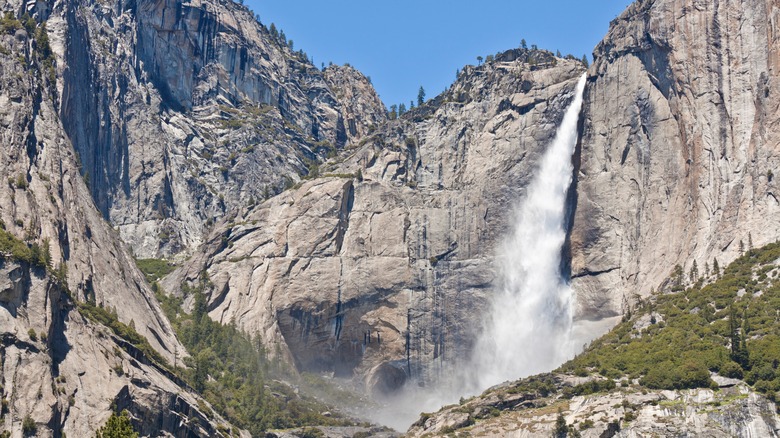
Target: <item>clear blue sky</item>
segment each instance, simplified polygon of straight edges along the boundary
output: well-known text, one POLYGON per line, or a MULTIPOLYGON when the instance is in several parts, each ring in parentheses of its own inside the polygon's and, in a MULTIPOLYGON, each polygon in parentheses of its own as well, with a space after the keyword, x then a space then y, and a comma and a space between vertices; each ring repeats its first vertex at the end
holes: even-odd
POLYGON ((585 53, 590 58, 594 47, 607 32, 609 22, 630 4, 630 0, 542 0, 452 0, 446 1, 412 0, 379 1, 369 0, 246 0, 246 5, 259 15, 266 27, 273 23, 294 41, 295 50, 303 49, 319 67, 322 62, 340 64, 349 63, 370 77, 382 100, 388 105, 416 99, 418 89, 422 85, 431 99, 454 81, 456 70, 467 64, 476 64, 476 58, 519 46, 521 39, 545 49, 570 53, 580 58, 585 53))

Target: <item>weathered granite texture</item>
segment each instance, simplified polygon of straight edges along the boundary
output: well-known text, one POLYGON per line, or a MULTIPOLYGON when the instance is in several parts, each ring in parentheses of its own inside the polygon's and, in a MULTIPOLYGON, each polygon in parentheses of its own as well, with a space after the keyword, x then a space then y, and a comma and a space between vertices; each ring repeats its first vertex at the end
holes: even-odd
POLYGON ((138 1, 86 2, 76 0, 56 2, 49 18, 51 28, 61 34, 62 95, 61 112, 65 128, 79 155, 96 204, 104 217, 110 220, 138 256, 173 255, 196 250, 213 222, 219 220, 226 212, 262 201, 307 175, 313 164, 354 141, 385 120, 385 109, 366 77, 350 67, 329 66, 324 72, 312 65, 303 52, 295 52, 279 37, 260 24, 247 8, 231 1, 138 1))
POLYGON ((521 199, 543 149, 553 137, 583 69, 579 61, 555 60, 549 53, 520 51, 518 59, 466 68, 451 89, 428 104, 381 128, 377 133, 346 150, 339 160, 320 168, 320 177, 307 181, 218 226, 205 249, 162 283, 166 290, 176 292, 183 281, 195 282, 204 269, 213 284, 209 291, 209 314, 224 324, 233 321, 251 333, 259 333, 270 351, 279 350, 302 370, 334 373, 338 376, 364 378, 372 391, 391 392, 410 379, 424 385, 436 380, 452 365, 468 356, 495 279, 493 259, 502 236, 508 232, 514 204, 521 199))
POLYGON ((213 436, 219 425, 230 427, 217 417, 208 417, 199 409, 199 397, 159 365, 105 327, 88 322, 76 308, 76 300, 115 310, 119 320, 136 328, 162 356, 172 362, 177 351, 180 359, 186 354, 118 235, 99 215, 77 165, 76 155, 59 118, 57 107, 60 97, 47 65, 43 40, 21 29, 12 34, 0 32, 0 176, 0 224, 4 234, 49 253, 49 266, 22 260, 10 250, 0 254, 0 394, 2 401, 0 431, 21 437, 25 418, 33 420, 41 437, 92 436, 111 414, 112 402, 120 409, 129 409, 137 429, 146 435, 213 436))
POLYGON ((775 173, 780 162, 780 135, 777 126, 780 119, 780 35, 777 27, 780 5, 770 0, 733 0, 713 2, 692 0, 642 0, 630 6, 612 25, 607 36, 595 49, 584 105, 583 132, 579 151, 578 200, 572 236, 572 265, 581 316, 595 318, 621 313, 623 301, 660 287, 678 263, 688 273, 695 260, 702 275, 717 257, 721 267, 738 256, 740 244, 759 246, 776 240, 780 234, 778 193, 775 173))

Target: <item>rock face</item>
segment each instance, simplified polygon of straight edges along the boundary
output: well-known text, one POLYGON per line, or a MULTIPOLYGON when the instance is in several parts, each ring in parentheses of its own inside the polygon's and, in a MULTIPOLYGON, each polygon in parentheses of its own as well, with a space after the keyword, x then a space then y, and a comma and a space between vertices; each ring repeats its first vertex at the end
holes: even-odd
MULTIPOLYGON (((482 68, 467 68, 452 88, 435 101, 368 136, 343 153, 339 163, 319 171, 333 176, 310 181, 217 228, 206 251, 165 283, 170 291, 206 270, 214 283, 210 315, 223 322, 234 320, 283 350, 302 369, 364 375, 374 388, 394 388, 410 377, 426 383, 442 373, 444 364, 468 354, 481 310, 494 283, 493 258, 498 239, 505 234, 513 203, 521 199, 541 148, 550 141, 578 72, 573 63, 549 64, 551 57, 536 60, 533 72, 525 51, 507 51, 482 68)), ((722 266, 736 257, 742 247, 767 243, 780 234, 774 172, 780 140, 774 129, 778 115, 778 36, 773 24, 779 8, 770 1, 731 1, 708 4, 694 1, 647 0, 635 3, 617 19, 596 51, 583 106, 582 134, 575 158, 577 173, 570 208, 572 215, 567 261, 577 295, 577 318, 600 319, 621 314, 636 296, 669 286, 663 282, 679 264, 687 275, 694 261, 704 276, 717 258, 722 266)))
POLYGON ((324 73, 313 66, 302 52, 294 52, 281 38, 257 22, 247 7, 224 1, 141 1, 128 3, 56 2, 49 20, 63 38, 59 55, 62 62, 62 118, 67 132, 79 154, 98 210, 118 228, 122 237, 139 256, 169 255, 197 248, 210 225, 229 211, 267 199, 307 174, 312 164, 364 135, 385 119, 384 107, 366 78, 350 67, 328 67, 324 73))
MULTIPOLYGON (((193 256, 162 283, 168 292, 181 293, 181 284, 207 278, 209 315, 219 322, 235 322, 301 369, 357 378, 378 394, 392 393, 410 380, 424 386, 446 375, 449 366, 468 356, 496 279, 494 257, 543 150, 552 139, 583 69, 579 62, 559 59, 544 51, 511 50, 478 67, 467 66, 447 92, 397 120, 389 120, 368 79, 349 66, 319 69, 275 31, 260 24, 247 8, 226 0, 57 1, 30 3, 0 0, 2 10, 25 10, 48 23, 49 47, 22 26, 0 34, 0 176, 0 223, 9 234, 50 251, 49 269, 3 254, 0 258, 0 317, 2 321, 2 396, 10 401, 2 427, 19 433, 23 417, 30 416, 45 434, 87 435, 107 418, 111 401, 130 410, 144 434, 171 433, 182 422, 193 435, 212 435, 222 420, 205 418, 196 398, 162 367, 85 318, 74 307, 77 301, 120 310, 120 321, 134 325, 165 358, 182 349, 120 238, 139 256, 193 256)), ((596 49, 584 103, 564 270, 572 275, 580 319, 600 319, 620 314, 633 298, 663 284, 676 265, 706 273, 716 257, 723 266, 745 248, 775 240, 780 230, 774 170, 780 160, 779 37, 780 6, 769 0, 640 0, 613 22, 608 35, 596 49)), ((763 433, 744 422, 727 420, 729 431, 763 433)), ((749 394, 746 418, 765 403, 749 394)), ((696 411, 704 425, 713 417, 696 411)))
POLYGON ((37 436, 93 436, 96 430, 104 425, 112 413, 112 404, 119 410, 128 410, 135 430, 146 436, 160 435, 205 437, 214 436, 219 429, 229 430, 232 426, 210 412, 203 412, 204 402, 173 375, 105 327, 93 324, 80 314, 68 292, 41 268, 0 259, 0 319, 2 342, 0 350, 0 370, 2 374, 3 430, 22 436, 24 422, 28 417, 36 424, 37 436))
MULTIPOLYGON (((567 398, 546 397, 538 394, 513 390, 512 386, 492 390, 484 395, 444 409, 436 414, 425 414, 409 430, 405 436, 413 437, 445 435, 456 431, 476 437, 489 436, 535 437, 552 435, 560 411, 568 425, 574 428, 584 438, 654 436, 777 437, 780 424, 775 405, 764 397, 752 391, 743 383, 716 391, 705 389, 670 391, 639 391, 634 388, 619 389, 606 393, 567 398)), ((562 387, 572 384, 571 379, 557 376, 562 387)))
POLYGON ((630 301, 634 293, 646 294, 653 288, 659 288, 678 263, 687 274, 695 261, 701 275, 716 257, 722 267, 739 255, 740 246, 761 245, 774 241, 780 233, 776 170, 780 160, 780 136, 776 127, 780 116, 777 96, 780 91, 780 35, 775 25, 780 13, 777 2, 758 0, 701 1, 639 0, 613 22, 607 37, 595 48, 595 61, 590 70, 583 112, 584 119, 579 158, 576 213, 572 235, 572 264, 575 288, 579 295, 579 314, 586 318, 599 318, 620 313, 626 300, 630 301))
POLYGON ((118 311, 118 320, 135 327, 164 358, 173 361, 175 351, 184 352, 147 285, 117 235, 101 217, 78 170, 76 156, 58 116, 57 105, 59 98, 40 24, 33 34, 21 29, 12 34, 0 32, 0 134, 3 140, 0 150, 0 174, 4 175, 0 190, 0 225, 4 242, 13 236, 24 249, 24 243, 41 249, 34 262, 20 260, 15 250, 0 252, 0 382, 2 402, 0 429, 21 437, 25 418, 35 422, 38 436, 91 436, 111 415, 111 404, 128 409, 138 430, 150 436, 165 433, 193 436, 213 436, 218 425, 229 426, 217 418, 209 418, 198 410, 199 400, 165 369, 103 326, 90 323, 76 309, 75 300, 118 311))
POLYGON ((555 59, 547 52, 517 51, 512 59, 466 68, 451 89, 435 100, 393 122, 345 152, 340 162, 320 169, 320 178, 309 180, 217 228, 203 254, 196 256, 162 283, 167 291, 177 291, 183 281, 195 282, 204 270, 213 284, 210 290, 210 316, 223 323, 235 322, 251 333, 259 333, 271 352, 278 349, 304 371, 333 372, 336 376, 365 378, 373 392, 393 392, 410 379, 423 385, 439 379, 448 366, 467 357, 494 281, 493 259, 498 242, 507 232, 515 203, 520 199, 543 150, 554 135, 583 69, 579 62, 555 59))

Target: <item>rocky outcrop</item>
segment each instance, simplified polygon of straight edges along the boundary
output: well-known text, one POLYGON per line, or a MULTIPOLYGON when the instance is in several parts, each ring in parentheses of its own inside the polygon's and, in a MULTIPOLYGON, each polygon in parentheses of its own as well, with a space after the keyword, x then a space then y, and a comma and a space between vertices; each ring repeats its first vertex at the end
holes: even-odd
POLYGON ((497 243, 510 226, 514 203, 521 198, 545 145, 551 140, 583 70, 579 62, 556 59, 547 52, 523 51, 517 59, 466 68, 449 91, 348 149, 335 162, 320 168, 320 178, 310 179, 218 227, 201 255, 197 255, 162 283, 167 291, 177 292, 182 282, 196 282, 204 270, 214 285, 209 292, 210 317, 225 323, 233 321, 251 333, 259 333, 270 351, 280 350, 303 371, 333 372, 336 376, 365 378, 374 392, 392 392, 411 379, 422 385, 435 381, 452 364, 467 357, 495 278, 493 263, 497 243))
POLYGON ((42 24, 28 24, 12 33, 0 32, 0 146, 0 221, 2 248, 0 255, 0 389, 2 396, 0 430, 19 436, 34 423, 38 436, 90 436, 110 417, 113 403, 118 409, 128 409, 138 430, 152 436, 166 432, 176 436, 212 436, 217 427, 231 427, 218 418, 203 414, 198 397, 187 389, 160 362, 180 360, 185 354, 150 290, 118 236, 101 217, 78 170, 76 155, 57 114, 59 96, 42 24), (154 360, 101 325, 89 322, 76 308, 76 302, 117 312, 117 319, 143 335, 160 357, 154 360))
POLYGON ((61 39, 58 52, 62 76, 62 118, 67 132, 81 158, 83 173, 89 177, 92 197, 105 218, 110 220, 138 256, 170 255, 195 250, 212 224, 230 211, 263 201, 307 175, 313 164, 356 140, 385 119, 384 107, 366 78, 350 67, 328 67, 324 72, 311 65, 303 51, 294 52, 280 36, 261 25, 246 7, 227 1, 146 1, 97 3, 76 1, 55 2, 48 21, 61 39))
POLYGON ((0 187, 0 221, 7 232, 28 243, 47 248, 50 254, 50 269, 60 271, 74 298, 121 310, 120 318, 125 324, 135 320, 136 327, 160 352, 171 358, 175 348, 183 350, 145 281, 113 229, 105 223, 95 210, 87 186, 79 173, 75 154, 66 136, 55 108, 59 97, 54 86, 44 74, 44 61, 32 36, 22 29, 15 36, 3 34, 0 38, 8 53, 2 55, 2 73, 0 77, 0 133, 5 140, 0 152, 0 171, 5 181, 0 187))
MULTIPOLYGON (((559 415, 563 416, 567 425, 584 438, 652 436, 706 436, 717 437, 748 436, 776 437, 780 428, 780 423, 775 404, 751 390, 743 383, 726 386, 717 391, 708 389, 653 391, 624 388, 604 393, 564 398, 525 391, 518 386, 508 385, 472 399, 465 400, 459 405, 446 407, 434 414, 425 414, 406 432, 408 437, 437 436, 457 432, 476 437, 493 436, 533 437, 552 435, 559 415)), ((560 387, 570 387, 588 379, 554 376, 560 387)))
POLYGON ((596 47, 583 109, 583 132, 580 145, 576 213, 572 235, 572 266, 581 318, 597 318, 618 314, 635 293, 645 294, 660 287, 678 263, 687 274, 695 261, 702 276, 716 257, 722 267, 739 255, 740 247, 759 246, 775 240, 780 233, 777 217, 779 210, 775 173, 780 160, 780 137, 774 127, 780 118, 777 95, 780 90, 777 21, 780 9, 775 2, 760 0, 734 0, 716 2, 645 0, 635 3, 613 22, 607 37, 596 47))
POLYGON ((26 420, 35 424, 36 436, 91 436, 106 423, 113 410, 129 412, 135 430, 146 436, 158 436, 166 433, 170 436, 211 437, 221 430, 229 430, 233 427, 214 414, 205 402, 162 366, 149 358, 105 327, 92 323, 79 312, 68 291, 56 280, 46 274, 43 268, 0 258, 0 321, 2 341, 0 348, 0 369, 2 377, 2 430, 21 435, 26 420))

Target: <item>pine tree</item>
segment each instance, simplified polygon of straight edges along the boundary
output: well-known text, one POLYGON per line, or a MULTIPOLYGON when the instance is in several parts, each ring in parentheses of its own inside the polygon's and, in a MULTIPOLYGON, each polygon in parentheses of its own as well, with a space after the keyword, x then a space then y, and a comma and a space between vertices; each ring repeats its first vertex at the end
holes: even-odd
POLYGON ((681 288, 684 281, 684 273, 683 269, 681 265, 677 264, 673 270, 672 279, 675 288, 681 288))
POLYGON ((397 105, 393 104, 395 105, 391 105, 390 110, 388 115, 391 120, 394 119, 396 119, 398 114, 397 109, 398 108, 397 105))
POLYGON ((97 431, 96 438, 138 438, 138 433, 134 430, 130 420, 128 412, 125 410, 119 414, 113 413, 104 426, 97 431))
POLYGON ((523 49, 527 49, 527 44, 525 39, 521 39, 521 48, 523 49))
POLYGON ((739 253, 740 255, 744 254, 744 244, 742 240, 740 240, 739 243, 739 253))
POLYGON ((567 438, 568 434, 568 427, 565 418, 562 413, 559 407, 558 414, 556 420, 554 429, 552 435, 553 438, 567 438))
POLYGON ((481 56, 477 56, 478 65, 481 65, 483 61, 483 57, 481 56))
POLYGON ((561 52, 558 49, 556 52, 556 57, 561 58, 562 56, 561 52))
POLYGON ((738 317, 733 305, 729 305, 729 323, 731 347, 730 358, 744 369, 747 369, 749 362, 749 356, 746 344, 744 329, 740 334, 740 325, 738 321, 738 317))
POLYGON ((275 25, 275 23, 271 23, 269 30, 270 34, 274 39, 278 38, 278 31, 275 25))
POLYGON ((752 233, 749 232, 748 239, 748 251, 752 251, 753 250, 753 246, 752 233))
POLYGON ((695 283, 698 278, 699 274, 696 260, 694 260, 689 274, 690 280, 693 284, 694 281, 695 283))
POLYGON ((713 261, 713 273, 717 279, 718 276, 719 278, 720 272, 720 270, 717 258, 714 258, 713 261))
POLYGON ((406 107, 404 103, 400 103, 398 107, 398 114, 399 116, 403 115, 406 111, 406 107))
POLYGON ((581 60, 585 68, 589 68, 589 62, 587 56, 588 55, 583 55, 581 60))
POLYGON ((425 100, 425 91, 423 87, 421 85, 418 91, 418 96, 417 98, 418 106, 422 106, 424 104, 425 100))

